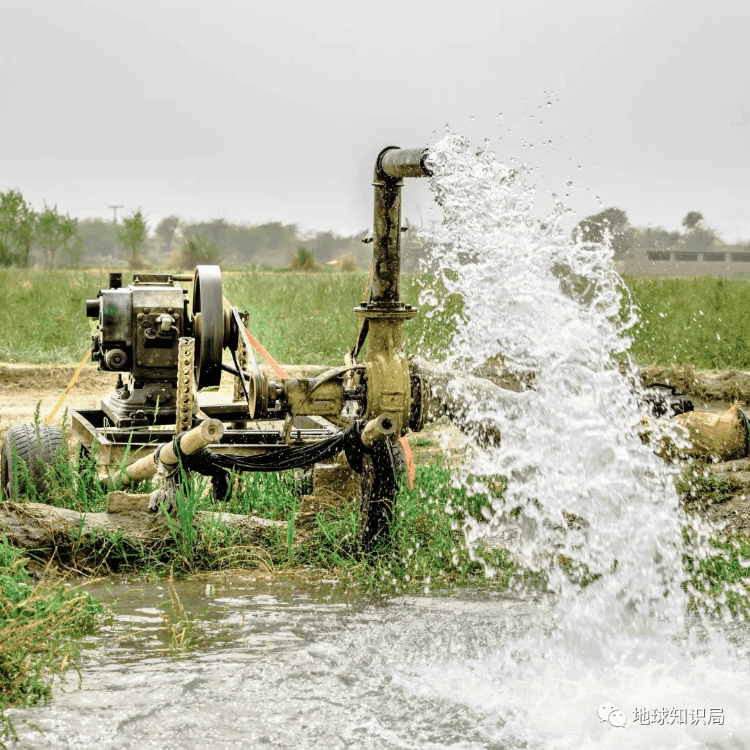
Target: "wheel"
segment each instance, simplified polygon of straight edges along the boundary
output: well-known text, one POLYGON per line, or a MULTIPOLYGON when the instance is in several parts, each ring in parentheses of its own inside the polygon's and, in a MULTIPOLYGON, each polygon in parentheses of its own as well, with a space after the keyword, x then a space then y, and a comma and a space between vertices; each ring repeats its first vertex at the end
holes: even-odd
POLYGON ((198 265, 194 277, 193 306, 193 334, 196 340, 195 361, 195 374, 198 389, 220 385, 222 356, 225 331, 222 284, 220 267, 216 265, 198 265))
POLYGON ((22 424, 13 426, 6 434, 2 446, 0 489, 3 498, 15 499, 29 493, 33 487, 38 491, 44 491, 44 482, 47 466, 53 464, 56 452, 64 444, 61 428, 56 425, 45 425, 22 424), (21 463, 25 464, 27 471, 22 470, 21 463), (31 485, 27 486, 27 472, 31 485))
POLYGON ((388 440, 378 440, 362 457, 362 470, 360 474, 359 541, 360 552, 366 554, 372 552, 379 542, 388 538, 393 511, 393 501, 398 489, 400 481, 407 475, 407 463, 403 449, 398 442, 392 443, 388 440))

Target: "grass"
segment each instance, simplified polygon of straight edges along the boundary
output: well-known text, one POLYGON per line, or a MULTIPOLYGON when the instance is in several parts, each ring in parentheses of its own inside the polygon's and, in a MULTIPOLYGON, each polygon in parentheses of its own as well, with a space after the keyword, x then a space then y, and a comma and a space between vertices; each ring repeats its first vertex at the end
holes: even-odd
MULTIPOLYGON (((485 495, 467 497, 465 489, 453 489, 450 470, 439 463, 418 467, 414 489, 402 487, 394 502, 394 517, 388 541, 368 559, 362 559, 357 548, 358 511, 354 506, 334 507, 316 514, 313 525, 295 537, 294 520, 307 481, 297 472, 243 474, 238 477, 236 490, 228 501, 214 501, 206 478, 196 476, 180 486, 176 516, 167 516, 170 543, 145 546, 128 540, 120 534, 103 534, 81 538, 68 549, 58 546, 56 562, 96 573, 120 571, 151 572, 160 575, 242 567, 274 571, 297 568, 320 569, 373 591, 416 586, 441 586, 484 581, 484 565, 471 559, 462 531, 462 523, 468 514, 481 519, 481 507, 489 502, 485 495), (229 512, 287 522, 285 526, 269 527, 258 544, 249 546, 241 540, 239 532, 220 521, 218 515, 197 522, 198 511, 229 512), (445 512, 446 506, 452 507, 452 516, 445 512)), ((94 480, 96 455, 73 457, 62 449, 48 471, 46 503, 85 512, 102 511, 106 505, 105 490, 94 480)), ((513 568, 501 549, 486 554, 486 562, 500 572, 493 585, 504 585, 513 568)))
MULTIPOLYGON (((270 273, 253 270, 223 274, 224 295, 237 307, 250 311, 249 328, 279 362, 323 365, 340 363, 356 337, 357 320, 351 311, 361 300, 367 277, 364 272, 310 274, 306 273, 270 273)), ((96 297, 98 289, 109 283, 105 272, 39 271, 0 269, 0 361, 44 364, 49 363, 71 364, 79 362, 90 343, 91 325, 85 314, 85 299, 96 297)), ((448 345, 452 331, 449 312, 420 317, 405 325, 405 345, 408 351, 439 352, 448 345)), ((425 277, 405 275, 401 282, 405 302, 416 305, 425 277)))
POLYGON ((696 369, 725 369, 750 370, 750 345, 747 334, 747 312, 750 308, 750 284, 745 281, 711 277, 680 278, 628 277, 627 282, 640 311, 641 322, 636 330, 631 351, 636 361, 643 365, 690 365, 696 369))
POLYGON ((95 297, 99 288, 108 286, 108 275, 103 272, 39 271, 0 269, 0 361, 36 363, 78 363, 88 347, 91 333, 89 320, 85 314, 85 299, 95 297))
MULTIPOLYGON (((716 609, 720 604, 728 607, 732 615, 743 614, 746 619, 750 619, 750 566, 741 562, 750 558, 750 539, 742 535, 726 536, 711 539, 710 544, 716 551, 716 555, 706 555, 704 550, 697 559, 692 555, 692 547, 696 537, 696 531, 685 529, 684 534, 686 552, 683 557, 685 569, 691 576, 689 586, 692 596, 691 607, 702 606, 707 612, 716 609)), ((729 476, 716 475, 703 471, 699 463, 685 468, 677 485, 683 507, 688 513, 701 513, 711 505, 724 503, 746 490, 746 485, 729 476)))
POLYGON ((50 698, 52 677, 65 673, 67 666, 78 653, 77 638, 91 631, 101 607, 93 598, 61 582, 44 579, 34 584, 26 566, 28 561, 24 551, 10 546, 5 536, 0 539, 0 740, 14 736, 12 724, 4 712, 10 707, 34 706, 50 698))
MULTIPOLYGON (((641 322, 634 333, 632 351, 637 363, 667 366, 689 364, 697 369, 716 368, 750 370, 750 345, 745 334, 745 315, 750 306, 750 285, 744 281, 710 277, 682 278, 628 277, 626 281, 641 313, 641 322)), ((252 270, 224 274, 224 293, 231 302, 250 313, 250 329, 279 362, 324 365, 339 363, 354 339, 357 324, 351 310, 360 302, 367 277, 366 273, 272 273, 252 270)), ((90 323, 85 316, 84 299, 95 297, 99 287, 108 285, 106 272, 39 271, 0 269, 0 361, 35 363, 77 363, 89 345, 90 323)), ((405 325, 405 350, 433 357, 445 350, 451 338, 461 300, 453 299, 443 313, 428 304, 420 305, 421 316, 405 325)), ((432 279, 428 276, 403 274, 402 295, 406 302, 417 305, 421 288, 432 279)))
MULTIPOLYGON (((215 501, 209 491, 208 480, 199 476, 183 483, 178 499, 176 516, 167 518, 171 537, 168 543, 145 547, 115 533, 82 538, 70 549, 57 548, 58 561, 98 573, 119 572, 149 573, 162 576, 212 570, 246 568, 274 572, 293 569, 322 572, 370 592, 398 592, 467 585, 506 588, 513 576, 521 575, 503 549, 479 550, 484 562, 496 573, 493 581, 486 579, 484 563, 472 558, 464 540, 463 527, 469 517, 481 520, 490 499, 486 494, 467 492, 464 486, 454 487, 451 470, 439 460, 417 468, 414 489, 402 486, 395 499, 390 536, 375 553, 363 559, 357 549, 358 512, 355 506, 331 507, 316 514, 313 525, 295 536, 294 519, 303 493, 309 490, 299 472, 240 474, 235 491, 228 501, 215 501), (243 542, 238 531, 219 521, 219 512, 259 516, 287 524, 268 528, 253 546, 243 542), (197 522, 197 512, 210 510, 218 514, 197 522)), ((735 608, 749 611, 747 595, 737 588, 722 599, 721 586, 750 583, 750 568, 742 567, 739 555, 750 556, 748 539, 713 540, 717 555, 695 562, 686 554, 685 561, 695 589, 735 608)), ((74 458, 62 450, 48 475, 49 503, 82 511, 100 511, 105 505, 104 489, 93 480, 95 456, 74 458)), ((707 474, 689 466, 677 487, 688 512, 729 500, 742 486, 734 480, 707 474)), ((572 561, 563 561, 563 567, 584 586, 591 580, 586 571, 574 571, 572 561)), ((479 483, 499 496, 506 485, 501 478, 493 477, 479 483)))
POLYGON ((692 466, 685 470, 677 485, 677 489, 681 496, 686 509, 690 511, 706 508, 710 505, 726 502, 743 491, 745 485, 730 476, 706 474, 692 466))
MULTIPOLYGON (((720 606, 726 606, 733 616, 742 615, 746 621, 750 621, 750 568, 746 565, 750 557, 750 539, 743 537, 712 539, 710 543, 717 554, 696 559, 687 552, 683 557, 685 568, 691 577, 689 585, 692 596, 690 606, 696 609, 700 607, 705 611, 720 614, 720 606)), ((685 541, 689 548, 692 534, 686 530, 685 541)))

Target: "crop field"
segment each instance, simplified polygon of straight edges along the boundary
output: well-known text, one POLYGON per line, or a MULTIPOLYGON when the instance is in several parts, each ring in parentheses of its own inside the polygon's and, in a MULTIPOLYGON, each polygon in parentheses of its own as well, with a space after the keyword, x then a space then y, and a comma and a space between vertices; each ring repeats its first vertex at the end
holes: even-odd
MULTIPOLYGON (((744 281, 707 277, 662 279, 632 276, 626 280, 641 320, 629 334, 633 337, 632 352, 637 363, 645 365, 691 365, 697 369, 727 369, 750 370, 750 348, 746 331, 750 309, 750 285, 744 281)), ((224 294, 233 304, 250 313, 250 329, 276 359, 285 363, 329 365, 340 363, 343 353, 352 345, 357 325, 351 309, 361 301, 367 277, 365 273, 269 273, 250 270, 224 274, 224 294)), ((10 362, 71 364, 79 361, 88 346, 91 322, 85 317, 84 299, 95 297, 98 289, 107 285, 107 274, 102 271, 24 271, 1 269, 0 274, 0 361, 10 362)), ((449 345, 461 300, 450 300, 445 312, 438 313, 419 303, 419 290, 432 283, 431 276, 403 275, 401 292, 405 301, 420 307, 420 316, 405 326, 405 349, 435 358, 449 345)))

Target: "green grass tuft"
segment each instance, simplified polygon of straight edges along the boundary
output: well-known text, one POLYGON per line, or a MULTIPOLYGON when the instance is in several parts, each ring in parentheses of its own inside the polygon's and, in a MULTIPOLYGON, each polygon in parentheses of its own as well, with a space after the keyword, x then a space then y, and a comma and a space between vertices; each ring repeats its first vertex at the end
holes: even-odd
POLYGON ((24 551, 10 546, 3 535, 0 539, 0 738, 13 737, 13 726, 3 712, 10 707, 35 705, 50 698, 52 677, 65 673, 66 667, 78 652, 77 638, 92 630, 101 607, 95 599, 59 581, 43 580, 35 584, 26 566, 28 562, 24 551))

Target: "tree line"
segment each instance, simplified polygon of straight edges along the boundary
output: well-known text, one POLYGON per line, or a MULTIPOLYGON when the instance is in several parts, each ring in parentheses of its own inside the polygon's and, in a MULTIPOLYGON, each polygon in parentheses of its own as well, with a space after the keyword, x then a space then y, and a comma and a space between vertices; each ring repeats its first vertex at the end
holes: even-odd
MULTIPOLYGON (((224 218, 194 223, 175 215, 163 218, 151 228, 141 209, 137 209, 119 220, 116 227, 113 221, 103 218, 76 219, 45 204, 41 211, 35 211, 18 189, 0 192, 0 266, 28 267, 36 264, 43 267, 126 266, 132 269, 155 267, 190 269, 201 262, 241 267, 252 264, 312 270, 332 262, 347 270, 369 267, 371 252, 367 230, 346 236, 330 231, 301 232, 297 225, 274 222, 253 225, 227 222, 224 218)), ((572 240, 587 243, 611 242, 616 258, 625 258, 639 251, 666 251, 673 249, 696 252, 728 249, 716 231, 706 226, 702 212, 689 210, 682 221, 681 230, 631 226, 625 210, 612 207, 578 221, 572 232, 572 240)), ((405 220, 406 232, 402 236, 402 268, 406 271, 426 270, 430 264, 430 241, 420 236, 405 220)))
POLYGON ((198 263, 219 263, 229 266, 261 265, 284 266, 292 262, 301 248, 312 254, 320 265, 346 256, 357 265, 367 268, 371 249, 361 241, 367 236, 366 230, 349 236, 330 231, 302 232, 297 225, 274 222, 253 225, 228 222, 222 219, 194 223, 176 215, 168 216, 151 226, 142 211, 138 209, 119 219, 116 228, 113 220, 104 218, 77 219, 46 205, 37 212, 17 189, 0 192, 0 266, 28 267, 36 264, 45 268, 114 265, 125 265, 134 269, 153 267, 192 268, 198 263))
POLYGON ((678 250, 690 252, 724 251, 730 248, 750 251, 750 242, 732 246, 726 245, 717 232, 704 224, 704 215, 699 211, 692 210, 686 213, 681 223, 682 230, 668 230, 661 227, 638 227, 630 225, 626 212, 619 208, 611 207, 585 218, 579 222, 573 230, 572 237, 575 241, 598 244, 607 240, 611 243, 615 257, 619 259, 631 256, 639 250, 646 251, 661 251, 678 250))

